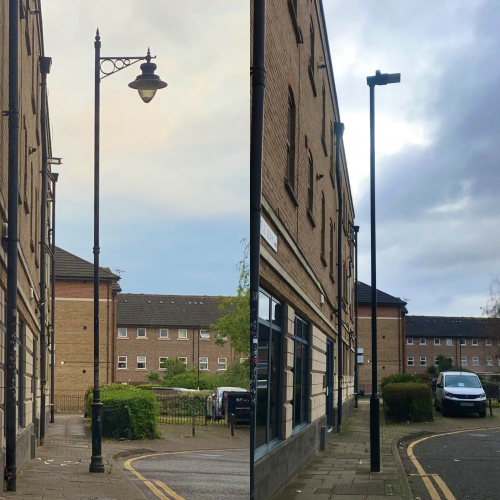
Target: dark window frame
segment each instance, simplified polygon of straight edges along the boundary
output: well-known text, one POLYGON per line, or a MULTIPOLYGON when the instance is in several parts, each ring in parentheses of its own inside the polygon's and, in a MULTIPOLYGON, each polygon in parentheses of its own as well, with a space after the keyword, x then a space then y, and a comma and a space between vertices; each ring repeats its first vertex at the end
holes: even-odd
POLYGON ((309 366, 310 344, 310 323, 306 322, 303 318, 296 314, 294 321, 294 334, 292 338, 294 342, 294 354, 293 377, 293 397, 291 402, 292 408, 292 422, 293 434, 294 434, 300 431, 309 424, 309 407, 308 403, 309 393, 309 366), (304 403, 305 407, 301 406, 300 411, 301 413, 305 414, 305 418, 301 422, 297 423, 296 418, 296 408, 294 403, 296 398, 296 384, 297 380, 296 376, 297 356, 297 343, 301 344, 302 357, 301 374, 301 383, 304 387, 304 393, 301 392, 301 404, 304 403), (298 321, 302 322, 302 334, 300 337, 296 335, 298 321), (307 327, 307 339, 304 338, 304 326, 307 327), (302 376, 305 378, 305 384, 303 384, 302 376))
POLYGON ((296 107, 294 95, 291 87, 288 87, 288 103, 286 152, 286 164, 285 187, 291 198, 293 203, 297 208, 298 204, 296 186, 295 180, 296 172, 296 107))

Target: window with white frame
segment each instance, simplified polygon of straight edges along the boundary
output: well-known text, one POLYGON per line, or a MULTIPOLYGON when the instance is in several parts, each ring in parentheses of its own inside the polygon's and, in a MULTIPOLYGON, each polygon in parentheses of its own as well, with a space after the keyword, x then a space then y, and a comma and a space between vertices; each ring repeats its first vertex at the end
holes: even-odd
POLYGON ((492 357, 486 357, 486 366, 493 366, 492 357))
POLYGON ((200 330, 200 339, 210 339, 210 336, 207 330, 200 330))
POLYGON ((187 366, 187 357, 178 357, 178 360, 182 362, 187 366))
POLYGON ((487 346, 491 346, 492 344, 492 343, 491 339, 486 339, 485 344, 487 346))
POLYGON ((218 332, 218 338, 223 340, 227 340, 228 339, 227 335, 219 331, 218 332))
POLYGON ((479 366, 479 361, 478 357, 473 357, 473 366, 479 366))
POLYGON ((448 346, 452 346, 453 344, 453 339, 446 339, 446 345, 448 346))
POLYGON ((208 358, 206 357, 200 357, 199 360, 199 369, 204 371, 208 370, 208 358))
POLYGON ((439 359, 440 358, 436 357, 435 358, 434 364, 437 366, 439 365, 439 359))
POLYGON ((127 338, 127 328, 118 328, 118 337, 121 338, 127 338))
POLYGON ((218 358, 218 370, 225 371, 223 370, 227 370, 227 358, 218 358))
POLYGON ((413 345, 413 338, 407 338, 407 344, 409 345, 413 345))
POLYGON ((188 337, 187 333, 187 329, 179 329, 178 332, 178 339, 187 339, 188 337))
POLYGON ((410 366, 414 366, 414 357, 408 357, 407 360, 407 365, 410 366))
POLYGON ((137 369, 139 370, 146 369, 146 357, 144 356, 138 356, 137 359, 137 369))
POLYGON ((478 339, 472 339, 472 346, 476 346, 480 345, 478 343, 478 339))
POLYGON ((465 357, 461 357, 461 366, 467 366, 467 358, 465 357))
POLYGON ((440 345, 440 338, 434 338, 434 345, 440 345))
POLYGON ((426 339, 424 338, 420 338, 420 345, 426 345, 426 339))
POLYGON ((127 356, 118 356, 118 369, 127 369, 127 356))
POLYGON ((169 337, 169 330, 167 329, 160 329, 160 338, 163 339, 168 339, 169 337))
POLYGON ((167 368, 163 367, 162 368, 162 364, 166 362, 168 359, 168 357, 159 357, 159 370, 164 370, 167 368))
POLYGON ((420 366, 426 366, 426 357, 420 357, 420 366))
POLYGON ((137 338, 146 338, 146 329, 144 328, 138 328, 137 331, 137 338))
POLYGON ((466 343, 466 339, 460 339, 460 344, 461 346, 465 346, 467 345, 466 343))

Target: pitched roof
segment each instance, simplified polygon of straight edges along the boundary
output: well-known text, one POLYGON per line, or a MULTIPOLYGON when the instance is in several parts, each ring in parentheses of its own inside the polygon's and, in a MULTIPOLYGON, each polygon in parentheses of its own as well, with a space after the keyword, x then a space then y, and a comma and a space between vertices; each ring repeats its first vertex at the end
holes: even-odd
MULTIPOLYGON (((94 275, 94 268, 93 264, 62 249, 56 246, 55 249, 55 275, 56 279, 93 279, 94 275)), ((109 268, 100 267, 100 279, 110 280, 114 280, 118 281, 121 277, 111 272, 109 268)))
POLYGON ((205 296, 165 295, 135 294, 118 294, 117 321, 118 325, 157 326, 165 326, 194 327, 198 326, 207 328, 218 320, 221 315, 219 311, 221 297, 205 296))
MULTIPOLYGON (((398 298, 390 295, 377 289, 377 304, 386 305, 395 305, 404 306, 408 303, 398 298)), ((358 302, 371 304, 371 292, 372 288, 368 285, 359 281, 357 283, 358 302)))
POLYGON ((406 316, 406 323, 405 328, 407 337, 443 337, 454 338, 458 337, 471 338, 486 338, 498 336, 500 333, 500 319, 493 318, 455 317, 427 316, 406 316))

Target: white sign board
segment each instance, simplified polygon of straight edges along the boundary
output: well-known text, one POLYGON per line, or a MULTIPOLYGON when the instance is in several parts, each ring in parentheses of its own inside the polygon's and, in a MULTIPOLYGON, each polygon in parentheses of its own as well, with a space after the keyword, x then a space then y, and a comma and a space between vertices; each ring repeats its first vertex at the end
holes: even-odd
POLYGON ((277 236, 272 230, 269 225, 261 215, 261 235, 268 244, 272 247, 275 252, 277 252, 278 240, 277 236))

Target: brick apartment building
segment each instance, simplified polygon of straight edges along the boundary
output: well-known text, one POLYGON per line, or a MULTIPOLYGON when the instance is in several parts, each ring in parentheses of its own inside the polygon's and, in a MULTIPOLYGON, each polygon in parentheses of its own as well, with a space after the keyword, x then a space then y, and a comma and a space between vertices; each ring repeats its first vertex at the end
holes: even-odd
POLYGON ((240 361, 244 356, 233 351, 226 337, 223 347, 215 344, 217 332, 210 331, 210 325, 216 323, 221 315, 219 311, 220 298, 207 296, 156 295, 138 294, 119 294, 117 328, 115 335, 116 350, 115 361, 116 375, 115 380, 119 383, 142 384, 147 383, 150 370, 162 372, 161 363, 168 358, 176 358, 184 362, 188 369, 197 368, 210 375, 224 373, 232 363, 240 361))
POLYGON ((407 373, 420 374, 426 373, 427 367, 436 364, 436 356, 443 355, 451 358, 455 366, 461 366, 477 373, 490 374, 500 373, 500 319, 427 316, 406 316, 406 345, 405 364, 407 373))
MULTIPOLYGON (((18 472, 23 468, 38 444, 44 413, 46 429, 50 420, 50 384, 48 351, 45 366, 47 378, 45 397, 45 408, 41 408, 41 339, 40 300, 41 296, 40 281, 43 272, 50 279, 51 260, 49 235, 51 226, 50 201, 46 203, 45 238, 49 244, 41 248, 42 222, 42 195, 44 189, 48 200, 53 199, 53 184, 55 180, 49 164, 47 184, 42 185, 42 150, 46 147, 47 157, 52 157, 50 130, 42 121, 42 108, 41 71, 50 71, 50 59, 45 57, 41 16, 29 13, 29 9, 41 9, 38 1, 27 2, 23 0, 19 4, 17 16, 18 23, 17 58, 9 51, 9 2, 0 2, 0 110, 5 111, 12 109, 9 100, 9 87, 14 81, 9 73, 9 60, 17 61, 18 67, 19 126, 16 140, 19 148, 18 168, 17 225, 18 236, 17 279, 17 374, 15 378, 16 390, 16 467, 18 472), (42 251, 46 257, 46 269, 41 269, 42 251)), ((8 263, 6 234, 4 224, 8 224, 9 147, 10 123, 17 123, 17 116, 0 118, 0 226, 2 230, 2 243, 0 247, 0 360, 0 467, 3 471, 7 464, 5 454, 6 438, 5 433, 6 395, 7 391, 5 371, 7 322, 6 312, 8 263)), ((49 279, 47 283, 45 332, 49 335, 51 312, 50 306, 52 293, 49 279)))
MULTIPOLYGON (((377 343, 378 365, 377 375, 379 391, 381 379, 386 376, 398 373, 405 373, 406 358, 405 319, 407 312, 405 301, 377 289, 377 343)), ((372 371, 371 361, 372 357, 371 338, 372 313, 371 308, 371 287, 358 281, 358 360, 359 390, 368 393, 372 391, 372 371)))
POLYGON ((345 154, 340 132, 340 118, 322 4, 320 0, 266 1, 265 53, 266 75, 262 169, 260 285, 257 392, 256 410, 255 497, 260 500, 268 498, 319 450, 321 427, 328 428, 327 438, 335 433, 338 403, 337 390, 338 342, 342 342, 343 372, 343 419, 347 418, 353 404, 354 333, 352 228, 354 213, 345 154), (337 161, 340 169, 343 216, 341 258, 337 255, 339 192, 336 177, 337 161), (337 324, 337 284, 339 276, 343 276, 342 307, 343 330, 339 339, 337 324), (337 158, 337 136, 340 152, 337 158))
MULTIPOLYGON (((55 316, 55 394, 83 394, 93 384, 94 306, 94 269, 93 264, 56 246, 55 255, 55 297, 57 306, 55 316)), ((100 306, 99 310, 100 332, 100 381, 105 384, 114 381, 114 339, 117 328, 117 294, 121 290, 118 282, 120 278, 107 268, 100 268, 100 306)))

